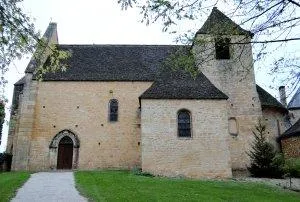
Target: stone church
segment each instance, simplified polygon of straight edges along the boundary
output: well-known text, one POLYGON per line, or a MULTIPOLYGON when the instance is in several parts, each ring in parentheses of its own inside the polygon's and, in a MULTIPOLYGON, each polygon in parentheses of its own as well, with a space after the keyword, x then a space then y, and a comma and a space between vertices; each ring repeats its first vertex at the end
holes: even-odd
POLYGON ((253 35, 236 24, 215 7, 207 20, 195 36, 195 41, 202 41, 206 43, 195 43, 191 46, 163 45, 64 45, 58 43, 57 28, 56 23, 50 23, 44 35, 49 42, 56 43, 59 49, 69 51, 72 56, 65 61, 69 67, 65 72, 47 73, 41 82, 36 80, 34 63, 32 60, 27 66, 24 77, 15 84, 8 140, 7 151, 13 154, 12 170, 92 169, 128 169, 139 167, 156 175, 173 176, 183 176, 195 178, 230 178, 233 171, 244 170, 249 162, 247 154, 253 137, 252 131, 259 118, 263 117, 266 122, 269 141, 277 146, 276 138, 287 129, 286 120, 288 109, 255 83, 252 50, 250 42, 253 35), (162 65, 170 55, 182 48, 193 51, 196 67, 201 71, 195 78, 181 70, 170 70, 162 65))

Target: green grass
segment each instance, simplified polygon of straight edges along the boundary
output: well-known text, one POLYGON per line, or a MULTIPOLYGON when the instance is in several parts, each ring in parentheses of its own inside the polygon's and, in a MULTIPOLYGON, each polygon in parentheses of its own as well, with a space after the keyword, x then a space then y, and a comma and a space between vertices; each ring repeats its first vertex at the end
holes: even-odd
POLYGON ((214 180, 207 181, 193 180, 152 177, 148 177, 135 175, 127 171, 77 171, 75 174, 76 186, 81 193, 93 201, 215 201, 247 201, 251 202, 262 201, 300 201, 300 194, 294 192, 272 187, 258 183, 247 183, 231 181, 212 181, 214 180))
POLYGON ((5 202, 10 201, 10 200, 15 194, 18 188, 23 185, 30 176, 31 175, 27 172, 5 172, 1 173, 0 171, 0 202, 5 202))

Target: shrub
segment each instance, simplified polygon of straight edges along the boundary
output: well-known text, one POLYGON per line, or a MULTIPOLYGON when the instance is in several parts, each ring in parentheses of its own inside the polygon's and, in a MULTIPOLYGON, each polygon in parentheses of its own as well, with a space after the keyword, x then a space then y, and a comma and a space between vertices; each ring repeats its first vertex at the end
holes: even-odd
POLYGON ((254 138, 255 138, 251 148, 253 149, 248 153, 249 157, 250 155, 251 163, 249 167, 247 167, 252 176, 256 177, 281 178, 283 175, 283 158, 278 155, 271 144, 267 142, 265 136, 266 130, 266 126, 259 121, 258 123, 255 127, 256 131, 253 131, 254 138))
POLYGON ((10 171, 11 167, 12 159, 12 155, 7 153, 0 153, 0 171, 10 171))
POLYGON ((154 175, 148 172, 143 172, 141 168, 137 167, 135 167, 132 169, 132 173, 135 175, 142 176, 150 177, 154 177, 154 175))
POLYGON ((300 177, 300 158, 290 158, 285 161, 284 170, 286 175, 290 177, 300 177))

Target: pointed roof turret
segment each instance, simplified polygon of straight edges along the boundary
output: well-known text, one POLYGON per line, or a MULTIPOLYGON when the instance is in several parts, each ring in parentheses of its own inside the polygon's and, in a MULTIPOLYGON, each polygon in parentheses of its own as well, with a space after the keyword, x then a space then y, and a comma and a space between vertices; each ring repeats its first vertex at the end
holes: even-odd
POLYGON ((208 18, 203 25, 197 32, 197 34, 203 34, 222 35, 248 35, 252 37, 253 33, 242 28, 219 10, 215 6, 208 18))

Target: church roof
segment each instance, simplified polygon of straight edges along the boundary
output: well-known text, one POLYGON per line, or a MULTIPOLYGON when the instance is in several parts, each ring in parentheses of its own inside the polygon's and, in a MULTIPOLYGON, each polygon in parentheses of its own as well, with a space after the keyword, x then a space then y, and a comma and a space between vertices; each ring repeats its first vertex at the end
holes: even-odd
POLYGON ((287 108, 290 109, 300 109, 300 87, 293 96, 289 103, 288 104, 287 108))
POLYGON ((253 33, 242 28, 234 22, 228 17, 215 7, 214 7, 211 13, 208 18, 205 22, 203 26, 197 31, 197 34, 204 34, 223 35, 248 35, 252 37, 253 33))
POLYGON ((161 74, 158 80, 153 83, 151 87, 144 92, 140 97, 142 99, 227 99, 228 97, 218 89, 205 77, 203 73, 199 73, 199 74, 196 78, 192 78, 190 75, 185 73, 181 71, 177 71, 175 72, 165 72, 161 74), (181 95, 180 97, 177 95, 181 95))
POLYGON ((282 139, 294 136, 300 136, 300 118, 296 123, 287 130, 280 136, 279 135, 279 139, 282 139))
POLYGON ((66 62, 70 68, 65 72, 47 73, 43 79, 43 80, 48 81, 55 80, 76 81, 80 80, 81 81, 152 81, 155 79, 162 62, 169 54, 183 46, 167 45, 59 45, 59 49, 69 51, 72 55, 66 62))
POLYGON ((261 104, 261 105, 263 108, 266 107, 272 107, 280 109, 284 111, 288 111, 287 110, 279 101, 266 91, 258 85, 256 85, 256 87, 259 97, 261 104))
POLYGON ((67 50, 73 55, 65 62, 70 66, 65 72, 47 73, 43 78, 44 81, 154 81, 153 85, 140 97, 144 99, 148 98, 159 99, 227 99, 228 97, 218 89, 201 73, 194 79, 188 73, 184 73, 180 71, 175 72, 162 66, 163 61, 171 54, 180 49, 184 49, 188 50, 189 46, 163 45, 59 45, 59 49, 67 50))

